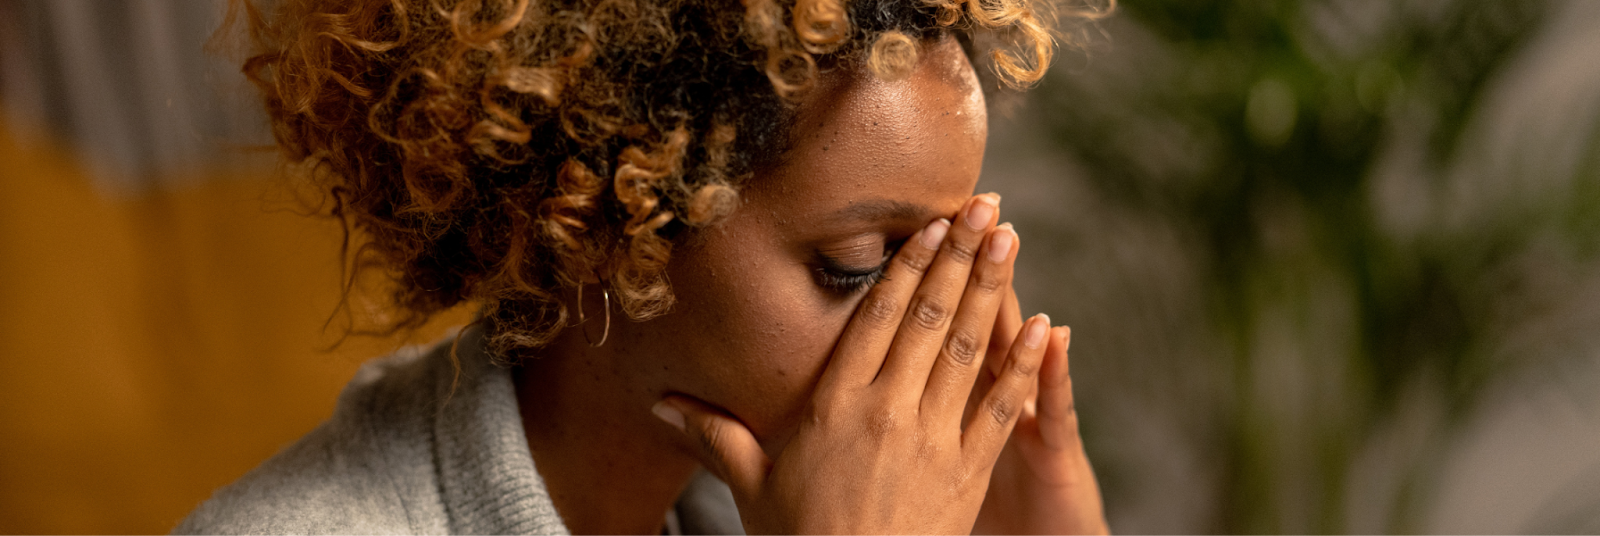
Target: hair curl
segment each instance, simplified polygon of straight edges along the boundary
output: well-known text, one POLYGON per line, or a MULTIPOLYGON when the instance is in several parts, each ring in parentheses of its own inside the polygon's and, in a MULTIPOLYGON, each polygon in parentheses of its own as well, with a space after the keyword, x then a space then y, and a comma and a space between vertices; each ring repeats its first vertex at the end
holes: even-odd
MULTIPOLYGON (((920 40, 951 32, 969 46, 978 33, 1000 38, 990 56, 999 79, 1012 86, 1030 85, 1043 75, 1054 51, 1054 7, 1045 0, 744 0, 741 8, 700 0, 283 0, 269 10, 238 0, 229 20, 242 14, 250 52, 242 70, 261 91, 276 139, 289 162, 301 165, 331 201, 331 210, 359 240, 350 279, 372 268, 393 277, 394 329, 419 325, 436 313, 467 301, 480 302, 493 349, 507 354, 548 344, 565 325, 568 314, 558 293, 590 277, 605 280, 628 316, 640 320, 667 312, 674 299, 664 273, 674 235, 686 226, 705 226, 735 210, 738 185, 783 142, 787 106, 811 88, 822 64, 862 65, 883 79, 904 77, 915 64, 920 40)), ((1098 18, 1110 7, 1069 11, 1073 18, 1098 18)))

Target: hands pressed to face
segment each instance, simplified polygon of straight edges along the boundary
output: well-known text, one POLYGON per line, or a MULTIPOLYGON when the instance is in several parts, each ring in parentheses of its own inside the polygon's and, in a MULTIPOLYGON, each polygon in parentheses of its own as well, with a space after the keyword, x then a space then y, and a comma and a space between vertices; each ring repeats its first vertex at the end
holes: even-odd
POLYGON ((1068 328, 1052 327, 1044 314, 1022 321, 1011 283, 1019 241, 1010 224, 999 224, 999 196, 986 194, 968 200, 953 222, 936 220, 914 235, 890 261, 885 278, 867 293, 838 342, 793 439, 770 458, 745 425, 722 410, 686 396, 671 395, 654 407, 657 415, 689 436, 705 466, 730 485, 749 533, 940 533, 995 532, 1098 533, 1106 531, 1097 485, 1079 440, 1067 364, 1068 328))

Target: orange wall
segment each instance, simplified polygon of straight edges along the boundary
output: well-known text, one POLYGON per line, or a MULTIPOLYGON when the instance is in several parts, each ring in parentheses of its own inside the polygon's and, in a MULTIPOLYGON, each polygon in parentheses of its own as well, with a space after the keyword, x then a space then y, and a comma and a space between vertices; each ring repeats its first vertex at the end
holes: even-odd
MULTIPOLYGON (((355 338, 330 352, 321 350, 338 338, 321 327, 338 303, 338 227, 329 220, 302 217, 263 171, 257 177, 197 178, 187 186, 136 196, 106 196, 96 190, 67 154, 20 144, 16 137, 0 130, 0 533, 165 533, 215 488, 236 478, 327 417, 339 389, 363 359, 388 352, 404 341, 355 338)), ((420 331, 411 340, 430 340, 467 317, 458 311, 420 331)))

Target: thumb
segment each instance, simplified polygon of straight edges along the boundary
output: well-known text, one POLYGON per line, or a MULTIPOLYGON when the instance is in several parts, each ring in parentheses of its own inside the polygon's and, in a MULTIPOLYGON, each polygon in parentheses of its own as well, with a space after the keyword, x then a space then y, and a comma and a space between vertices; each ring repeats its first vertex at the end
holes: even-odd
POLYGON ((751 432, 737 419, 704 403, 682 396, 669 396, 653 406, 652 411, 657 417, 685 433, 703 465, 730 486, 737 496, 749 497, 755 495, 763 485, 771 463, 751 432))

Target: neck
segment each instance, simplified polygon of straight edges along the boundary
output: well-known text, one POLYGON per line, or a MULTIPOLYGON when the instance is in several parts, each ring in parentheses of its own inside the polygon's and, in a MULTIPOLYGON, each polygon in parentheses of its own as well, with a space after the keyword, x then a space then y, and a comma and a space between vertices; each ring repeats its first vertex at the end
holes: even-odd
POLYGON ((573 534, 660 534, 666 510, 671 507, 699 464, 671 444, 675 444, 666 433, 676 433, 653 417, 649 409, 660 394, 633 384, 618 368, 610 350, 625 353, 616 343, 596 350, 565 336, 541 351, 541 357, 526 359, 515 371, 519 405, 531 452, 538 470, 560 515, 573 534))

